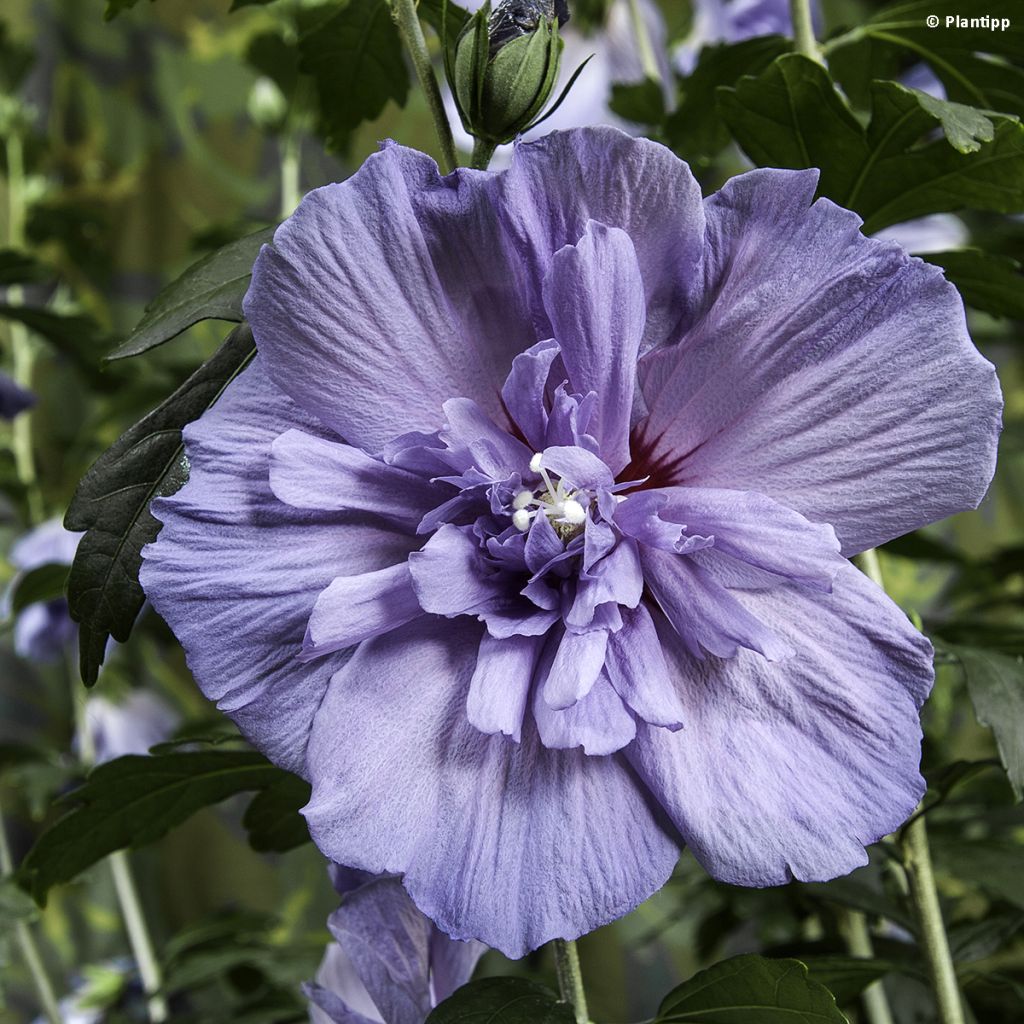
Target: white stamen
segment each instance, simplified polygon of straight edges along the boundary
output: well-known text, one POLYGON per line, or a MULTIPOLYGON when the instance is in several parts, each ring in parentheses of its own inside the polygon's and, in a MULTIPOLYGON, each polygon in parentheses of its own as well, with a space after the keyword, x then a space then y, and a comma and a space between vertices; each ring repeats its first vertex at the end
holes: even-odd
POLYGON ((532 492, 525 489, 517 493, 513 501, 513 508, 516 510, 522 510, 535 501, 534 496, 532 492))
POLYGON ((531 513, 524 508, 518 508, 512 516, 513 524, 520 532, 525 532, 529 529, 531 521, 531 513))
POLYGON ((536 473, 540 472, 542 460, 542 453, 537 452, 533 455, 530 461, 529 466, 531 472, 536 473))
POLYGON ((562 517, 566 523, 573 525, 578 525, 584 522, 586 518, 586 511, 580 503, 574 499, 567 499, 561 506, 562 517))

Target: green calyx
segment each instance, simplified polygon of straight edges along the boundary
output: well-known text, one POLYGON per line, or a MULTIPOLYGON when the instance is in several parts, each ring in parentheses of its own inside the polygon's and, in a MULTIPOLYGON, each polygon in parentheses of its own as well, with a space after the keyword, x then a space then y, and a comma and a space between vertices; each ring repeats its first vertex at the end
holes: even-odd
POLYGON ((560 37, 556 19, 542 20, 533 31, 515 38, 491 53, 490 26, 490 5, 486 4, 471 18, 457 41, 453 59, 446 60, 446 70, 462 123, 468 133, 490 145, 499 145, 510 141, 535 125, 557 82, 564 44, 560 37))

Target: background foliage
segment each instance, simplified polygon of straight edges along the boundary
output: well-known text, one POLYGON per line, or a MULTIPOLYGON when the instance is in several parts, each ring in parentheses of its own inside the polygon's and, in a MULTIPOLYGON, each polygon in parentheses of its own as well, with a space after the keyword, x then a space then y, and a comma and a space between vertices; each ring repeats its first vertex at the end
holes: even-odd
MULTIPOLYGON (((308 188, 347 176, 386 136, 439 155, 429 115, 383 0, 4 0, 0 23, 0 288, 4 369, 27 376, 39 399, 33 410, 0 431, 0 551, 32 525, 68 511, 67 526, 87 532, 74 570, 50 564, 15 578, 0 641, 0 804, 16 876, 0 880, 0 1022, 32 1021, 39 1006, 15 940, 18 927, 32 928, 60 994, 83 988, 109 1021, 145 1019, 105 856, 129 846, 176 1021, 305 1020, 299 982, 312 978, 328 938, 324 922, 337 901, 299 815, 305 786, 250 751, 197 692, 173 636, 151 612, 136 581, 140 549, 157 531, 147 503, 186 479, 179 430, 207 407, 253 354, 239 304, 259 242, 308 188), (113 700, 140 689, 158 693, 181 714, 179 735, 147 757, 126 757, 96 768, 84 785, 79 674, 113 700), (13 653, 13 620, 24 607, 66 594, 81 630, 81 656, 35 665, 13 653)), ((709 46, 666 94, 650 82, 618 83, 608 96, 615 112, 689 161, 708 192, 749 164, 821 168, 820 193, 859 212, 871 233, 929 214, 958 211, 970 241, 929 256, 961 288, 975 341, 998 366, 1008 406, 998 471, 983 508, 892 543, 879 554, 888 589, 937 644, 938 685, 925 710, 926 809, 944 914, 970 1021, 1011 1024, 1024 1018, 1024 541, 1024 380, 1022 376, 1024 189, 1024 2, 990 0, 983 13, 1012 19, 1009 31, 924 29, 924 15, 982 13, 953 0, 900 3, 838 0, 824 7, 825 70, 777 35, 709 46), (943 82, 947 102, 907 85, 924 64, 943 82)), ((635 913, 580 942, 595 1021, 866 1021, 860 993, 881 978, 898 1024, 931 1024, 937 1017, 903 870, 900 836, 874 847, 870 866, 834 883, 752 891, 715 884, 685 855, 669 885, 635 913), (801 1010, 776 1016, 764 992, 801 1010)), ((570 1021, 552 995, 554 968, 542 951, 516 964, 489 953, 477 975, 489 977, 434 1013, 432 1024, 467 1022, 513 993, 518 1007, 492 1021, 570 1021)), ((687 0, 663 0, 671 42, 685 41, 694 24, 687 0)), ((442 4, 421 0, 424 21, 439 30, 442 4)), ((449 9, 451 36, 463 18, 449 9)))

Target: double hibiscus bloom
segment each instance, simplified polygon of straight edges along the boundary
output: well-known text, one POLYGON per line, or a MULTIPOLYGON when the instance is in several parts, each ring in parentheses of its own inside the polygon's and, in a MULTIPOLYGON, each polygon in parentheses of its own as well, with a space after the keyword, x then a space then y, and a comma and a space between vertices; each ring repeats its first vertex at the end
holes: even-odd
POLYGON ((931 647, 894 604, 847 560, 851 555, 979 502, 992 475, 1001 404, 994 370, 971 345, 959 296, 939 271, 891 244, 863 237, 857 216, 815 196, 816 171, 759 170, 741 175, 704 201, 688 168, 663 147, 607 129, 579 129, 518 146, 509 171, 440 174, 427 156, 389 144, 348 181, 312 192, 259 256, 245 306, 259 356, 185 436, 192 476, 181 492, 154 504, 163 532, 144 552, 143 585, 182 642, 199 684, 263 752, 313 784, 305 814, 314 840, 334 862, 401 876, 412 900, 451 937, 480 939, 516 957, 554 937, 575 937, 629 911, 664 884, 685 844, 716 878, 746 886, 835 877, 865 862, 864 847, 899 826, 921 798, 919 709, 932 684, 931 647))

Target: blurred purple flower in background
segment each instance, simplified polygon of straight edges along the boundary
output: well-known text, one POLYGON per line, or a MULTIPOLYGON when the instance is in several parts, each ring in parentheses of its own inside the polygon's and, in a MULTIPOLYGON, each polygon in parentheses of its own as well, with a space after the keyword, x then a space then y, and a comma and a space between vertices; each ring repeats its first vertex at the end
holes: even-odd
MULTIPOLYGON (((77 635, 76 627, 69 614, 66 600, 61 597, 48 601, 36 602, 25 607, 17 617, 14 629, 14 642, 16 653, 30 661, 45 662, 60 660, 77 635)), ((30 531, 12 545, 8 558, 10 562, 18 571, 8 590, 5 602, 9 602, 11 595, 19 580, 27 573, 48 564, 70 565, 73 560, 81 535, 65 530, 59 519, 52 519, 30 531)))
POLYGON ((7 374, 0 372, 0 418, 10 420, 33 405, 35 401, 35 395, 20 386, 7 374))
POLYGON ((152 692, 136 689, 117 700, 101 695, 90 695, 86 703, 86 725, 91 735, 96 764, 131 754, 146 754, 151 747, 168 739, 180 723, 181 715, 161 698, 152 692))
MULTIPOLYGON (((672 60, 676 70, 685 75, 690 74, 695 67, 702 48, 723 43, 734 43, 759 36, 772 35, 793 36, 789 0, 694 0, 692 28, 688 36, 673 51, 672 60)), ((817 27, 822 22, 817 2, 812 2, 812 13, 817 27)))
POLYGON ((560 133, 518 147, 507 173, 459 171, 443 179, 426 155, 389 144, 348 181, 313 191, 260 254, 245 305, 260 355, 185 436, 192 474, 182 491, 153 505, 164 529, 144 553, 142 580, 157 609, 179 636, 199 684, 271 758, 313 783, 305 815, 316 843, 333 861, 400 875, 417 906, 454 938, 478 938, 516 957, 554 937, 575 937, 631 910, 665 883, 684 843, 716 878, 750 886, 838 876, 867 861, 863 847, 902 824, 921 796, 918 710, 932 683, 931 648, 901 611, 844 558, 979 502, 992 475, 1001 404, 995 372, 969 341, 961 299, 939 270, 861 233, 859 217, 815 196, 817 171, 758 170, 737 177, 705 201, 688 168, 663 147, 606 128, 560 133))
POLYGON ((328 946, 315 983, 304 987, 311 1002, 310 1019, 314 1024, 422 1024, 432 1009, 470 979, 476 964, 487 948, 478 942, 457 942, 438 930, 414 905, 397 877, 371 875, 334 865, 331 870, 334 886, 342 897, 341 905, 327 922, 335 941, 328 946))

